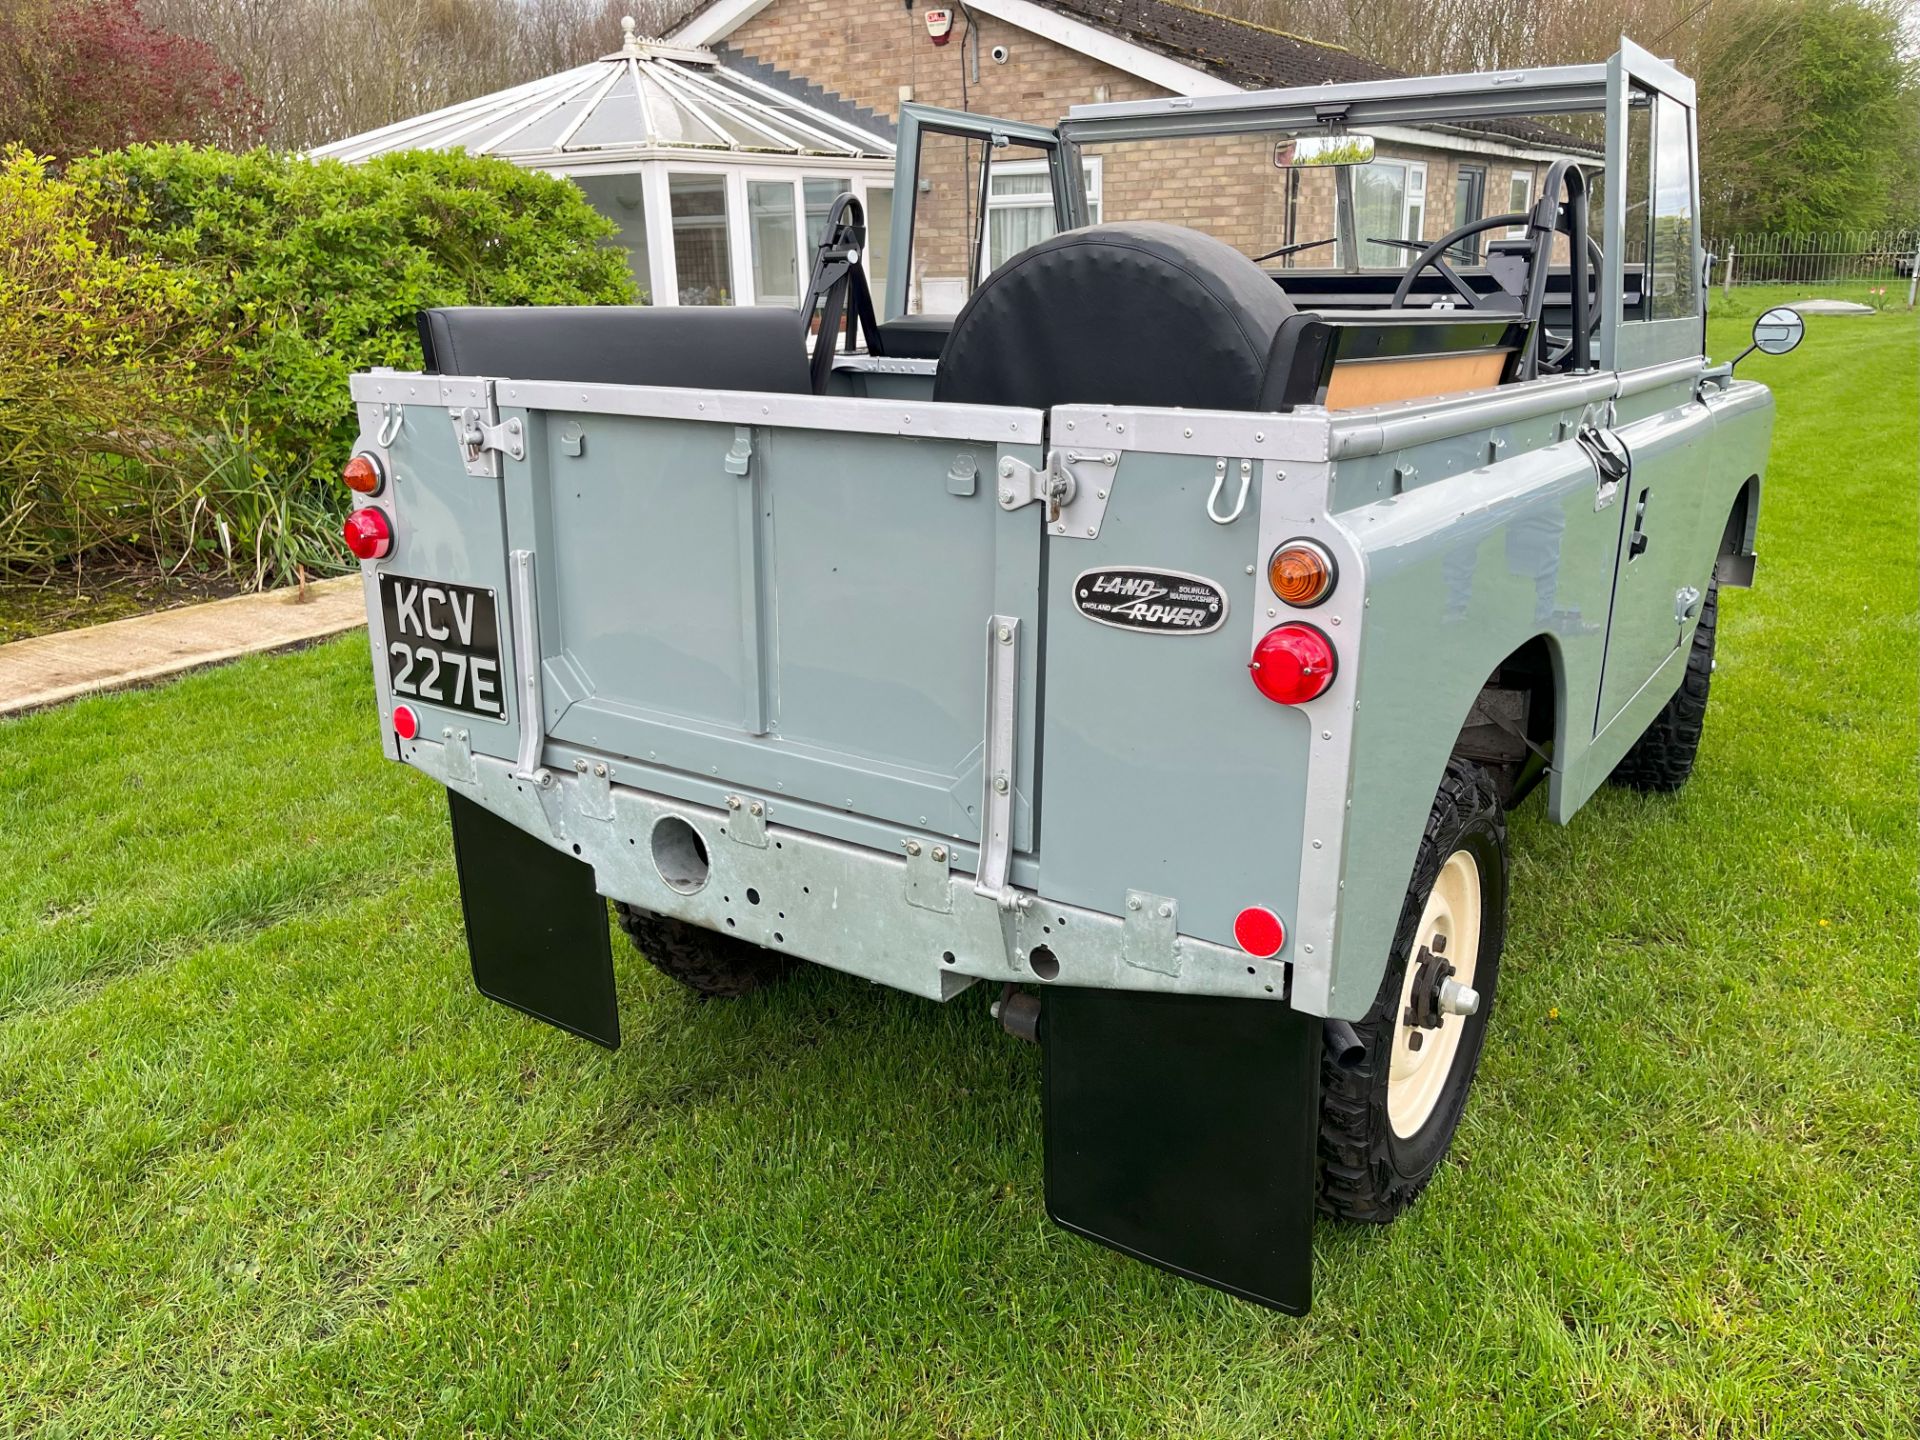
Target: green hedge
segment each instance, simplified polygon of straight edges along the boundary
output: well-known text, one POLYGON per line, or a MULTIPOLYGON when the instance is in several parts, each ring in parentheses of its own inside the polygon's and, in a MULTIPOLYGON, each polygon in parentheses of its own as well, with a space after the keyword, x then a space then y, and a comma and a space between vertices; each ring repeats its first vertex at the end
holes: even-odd
POLYGON ((229 571, 260 584, 342 559, 336 526, 346 498, 335 478, 355 436, 347 376, 370 366, 418 367, 417 311, 428 306, 628 303, 637 298, 625 254, 609 243, 617 230, 567 181, 460 153, 407 152, 354 167, 265 151, 237 154, 189 146, 138 146, 79 159, 61 176, 20 149, 0 153, 0 572, 101 557, 229 571))
POLYGON ((259 151, 239 155, 188 146, 135 146, 78 162, 73 175, 126 215, 119 237, 127 247, 204 275, 222 294, 219 320, 233 328, 233 391, 265 453, 337 469, 355 434, 346 400, 348 375, 375 364, 415 369, 421 361, 414 316, 431 306, 629 303, 637 298, 625 254, 606 243, 617 233, 570 182, 465 153, 406 152, 355 166, 259 151))

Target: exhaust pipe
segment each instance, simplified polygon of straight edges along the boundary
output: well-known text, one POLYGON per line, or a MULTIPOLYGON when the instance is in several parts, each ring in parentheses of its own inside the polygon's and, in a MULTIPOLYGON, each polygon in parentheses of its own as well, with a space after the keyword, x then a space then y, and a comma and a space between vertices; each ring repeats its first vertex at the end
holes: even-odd
POLYGON ((1352 1025, 1347 1021, 1329 1018, 1324 1023, 1324 1038, 1326 1047, 1338 1067, 1347 1070, 1356 1069, 1365 1062, 1367 1055, 1366 1045, 1352 1025))

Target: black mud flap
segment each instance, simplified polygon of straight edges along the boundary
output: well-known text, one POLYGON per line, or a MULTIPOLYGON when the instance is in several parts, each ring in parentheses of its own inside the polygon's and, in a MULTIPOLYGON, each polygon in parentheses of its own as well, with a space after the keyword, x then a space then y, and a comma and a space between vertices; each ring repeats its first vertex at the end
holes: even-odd
POLYGON ((619 1022, 605 901, 596 891, 592 867, 547 845, 484 808, 448 790, 455 855, 473 976, 481 994, 612 1049, 619 1046, 619 1022))
POLYGON ((1251 1301, 1299 1315, 1309 1310, 1311 1291, 1321 1021, 1273 1002, 1070 988, 1043 991, 1045 1171, 1048 1213, 1059 1225, 1117 1250, 1251 1301))

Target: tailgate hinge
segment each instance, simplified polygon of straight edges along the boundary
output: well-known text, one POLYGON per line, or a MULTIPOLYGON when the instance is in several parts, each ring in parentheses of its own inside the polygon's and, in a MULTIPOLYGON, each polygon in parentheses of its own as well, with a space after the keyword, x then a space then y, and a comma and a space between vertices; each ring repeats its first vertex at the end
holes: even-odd
POLYGON ((518 461, 526 458, 525 432, 522 420, 517 417, 501 422, 499 418, 493 382, 486 382, 484 404, 451 407, 449 411, 467 475, 479 478, 500 478, 502 454, 518 461))
POLYGON ((1033 503, 1044 503, 1049 531, 1060 538, 1096 538, 1103 522, 1120 455, 1114 451, 1091 453, 1049 450, 1042 468, 1037 468, 1014 456, 1002 456, 998 466, 998 498, 1001 509, 1011 511, 1033 503), (1085 480, 1075 473, 1075 466, 1095 467, 1085 480))

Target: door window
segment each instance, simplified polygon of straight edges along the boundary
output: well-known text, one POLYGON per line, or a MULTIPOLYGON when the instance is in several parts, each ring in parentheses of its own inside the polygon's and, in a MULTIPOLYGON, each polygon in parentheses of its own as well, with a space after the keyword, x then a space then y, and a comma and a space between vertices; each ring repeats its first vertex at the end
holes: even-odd
POLYGON ((906 314, 956 315, 993 257, 1006 258, 1024 246, 1022 236, 1054 233, 1053 203, 1046 151, 1016 142, 993 145, 978 137, 922 130, 913 211, 906 314))
POLYGON ((1654 108, 1650 314, 1653 319, 1692 318, 1699 314, 1698 273, 1694 262, 1695 240, 1692 152, 1689 112, 1680 103, 1663 94, 1657 96, 1654 108))
POLYGON ((1623 183, 1624 221, 1623 259, 1626 295, 1623 319, 1642 320, 1651 318, 1646 297, 1651 230, 1653 167, 1652 127, 1653 93, 1636 87, 1629 95, 1626 134, 1626 163, 1623 183))

